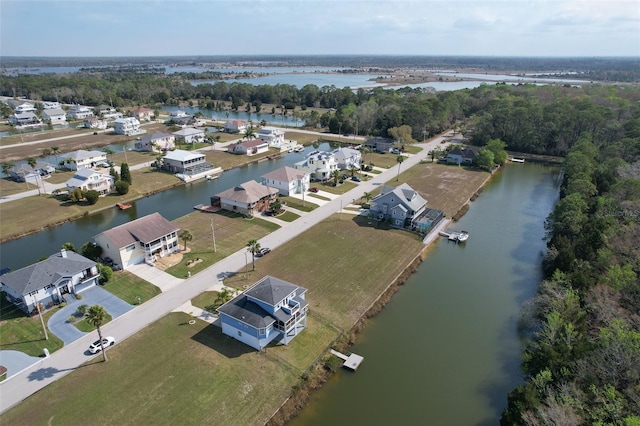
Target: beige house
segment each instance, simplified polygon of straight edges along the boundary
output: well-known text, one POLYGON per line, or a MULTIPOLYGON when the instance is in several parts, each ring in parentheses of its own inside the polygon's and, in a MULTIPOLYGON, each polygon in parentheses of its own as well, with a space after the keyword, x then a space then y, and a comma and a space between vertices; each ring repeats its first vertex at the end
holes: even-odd
POLYGON ((225 191, 217 194, 211 198, 211 206, 216 207, 250 216, 268 209, 270 203, 276 200, 279 192, 278 189, 269 187, 252 180, 225 191))

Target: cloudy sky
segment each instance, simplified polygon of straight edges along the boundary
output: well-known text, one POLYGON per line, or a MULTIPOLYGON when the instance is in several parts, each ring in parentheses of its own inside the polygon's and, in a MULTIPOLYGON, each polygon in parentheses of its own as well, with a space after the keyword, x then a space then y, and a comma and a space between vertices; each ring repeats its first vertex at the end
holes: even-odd
POLYGON ((514 56, 640 56, 640 0, 450 0, 442 1, 420 0, 232 0, 130 0, 126 1, 74 0, 0 0, 0 56, 133 56, 263 54, 374 54, 514 56))

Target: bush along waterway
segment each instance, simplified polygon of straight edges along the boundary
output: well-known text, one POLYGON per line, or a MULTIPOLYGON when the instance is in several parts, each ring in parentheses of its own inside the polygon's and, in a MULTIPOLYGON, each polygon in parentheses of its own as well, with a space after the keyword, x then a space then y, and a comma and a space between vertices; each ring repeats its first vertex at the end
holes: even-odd
POLYGON ((544 249, 544 222, 558 198, 559 167, 546 165, 507 165, 490 180, 479 198, 473 202, 467 214, 449 229, 468 230, 471 238, 464 244, 456 244, 440 238, 416 271, 381 312, 369 321, 351 351, 366 358, 356 373, 339 370, 321 390, 313 394, 311 400, 298 416, 288 423, 294 426, 318 424, 349 425, 429 424, 440 425, 498 425, 502 410, 506 407, 507 393, 523 381, 519 369, 521 350, 517 324, 522 303, 533 296, 542 277, 541 264, 544 249))

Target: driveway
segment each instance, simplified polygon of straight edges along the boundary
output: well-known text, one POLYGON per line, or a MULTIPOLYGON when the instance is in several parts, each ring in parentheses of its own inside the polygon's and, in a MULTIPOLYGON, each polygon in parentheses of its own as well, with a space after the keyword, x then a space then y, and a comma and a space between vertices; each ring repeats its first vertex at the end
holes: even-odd
POLYGON ((99 305, 103 306, 113 319, 117 318, 130 310, 134 307, 98 286, 94 286, 82 293, 83 298, 80 301, 72 297, 67 298, 70 303, 51 316, 48 322, 49 330, 59 338, 67 345, 87 334, 77 329, 74 325, 67 322, 67 319, 74 314, 79 306, 85 304, 89 306, 95 305, 99 305))
POLYGON ((30 356, 22 352, 13 350, 2 350, 0 353, 0 365, 4 366, 7 370, 6 378, 9 378, 23 370, 33 365, 44 358, 30 356))

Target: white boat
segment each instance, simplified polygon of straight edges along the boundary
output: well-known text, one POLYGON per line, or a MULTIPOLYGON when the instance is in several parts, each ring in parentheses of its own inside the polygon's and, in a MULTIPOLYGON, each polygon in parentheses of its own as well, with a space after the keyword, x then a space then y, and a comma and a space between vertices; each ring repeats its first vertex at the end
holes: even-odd
POLYGON ((467 231, 462 231, 458 233, 457 237, 457 241, 460 242, 464 242, 468 239, 469 235, 467 231))
POLYGON ((292 148, 292 152, 294 152, 298 153, 304 151, 304 146, 300 145, 299 145, 292 148))

